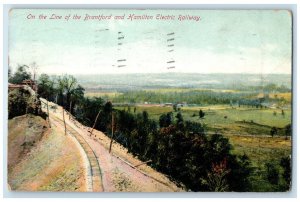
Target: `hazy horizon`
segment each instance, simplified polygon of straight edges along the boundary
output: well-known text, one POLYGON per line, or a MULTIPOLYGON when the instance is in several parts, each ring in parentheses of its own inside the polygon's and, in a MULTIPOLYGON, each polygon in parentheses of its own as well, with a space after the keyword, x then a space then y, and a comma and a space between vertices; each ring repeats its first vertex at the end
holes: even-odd
MULTIPOLYGON (((134 74, 143 75, 150 75, 172 74, 189 74, 193 75, 197 74, 204 75, 241 75, 291 75, 291 73, 262 73, 264 74, 258 73, 228 73, 224 72, 208 73, 190 72, 163 72, 161 73, 158 72, 154 73, 105 73, 91 74, 92 73, 84 74, 86 73, 79 74, 75 74, 65 73, 59 74, 51 73, 47 75, 54 76, 61 76, 67 74, 67 75, 80 76, 90 76, 90 75, 94 76, 101 75, 101 76, 106 75, 136 75, 134 74)), ((39 75, 43 74, 42 72, 37 75, 39 75)))

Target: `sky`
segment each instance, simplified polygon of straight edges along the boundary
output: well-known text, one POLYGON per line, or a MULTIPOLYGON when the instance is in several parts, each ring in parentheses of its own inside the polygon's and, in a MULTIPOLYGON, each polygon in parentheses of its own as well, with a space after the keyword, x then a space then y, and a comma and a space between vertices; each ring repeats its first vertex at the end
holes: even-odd
POLYGON ((38 67, 38 73, 61 74, 74 74, 153 73, 178 72, 187 73, 250 73, 261 74, 278 73, 291 74, 291 49, 292 29, 290 12, 283 10, 167 10, 110 10, 92 9, 88 10, 72 9, 12 9, 9 14, 9 64, 14 70, 19 65, 36 63, 38 67), (147 15, 154 17, 150 20, 138 19, 126 19, 132 14, 139 16, 147 15), (109 19, 94 19, 84 20, 86 16, 113 16, 109 19), (173 20, 157 20, 156 15, 169 16, 174 16, 173 20), (178 20, 179 16, 193 17, 189 20, 178 20), (62 16, 62 19, 50 19, 51 15, 62 16), (73 20, 74 15, 82 16, 79 20, 73 20), (45 19, 38 19, 41 14, 48 17, 45 19), (124 19, 115 19, 114 17, 124 15, 124 19), (69 19, 64 17, 71 15, 69 19))

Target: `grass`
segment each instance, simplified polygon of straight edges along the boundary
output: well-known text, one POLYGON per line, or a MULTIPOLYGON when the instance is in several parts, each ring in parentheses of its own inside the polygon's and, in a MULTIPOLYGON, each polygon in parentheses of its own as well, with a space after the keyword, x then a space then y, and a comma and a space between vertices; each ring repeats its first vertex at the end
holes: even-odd
POLYGON ((226 136, 229 138, 234 150, 232 151, 236 154, 241 154, 239 155, 247 154, 254 164, 255 166, 259 167, 267 161, 278 160, 278 157, 282 157, 287 156, 291 154, 291 141, 289 140, 285 140, 285 138, 276 136, 277 137, 266 137, 250 136, 244 137, 246 136, 226 136))
MULTIPOLYGON (((160 115, 164 113, 172 112, 173 110, 173 108, 172 107, 168 107, 152 106, 136 106, 136 113, 142 113, 143 111, 147 111, 149 114, 150 118, 157 120, 158 120, 160 115)), ((113 107, 116 109, 120 110, 124 110, 128 111, 128 108, 133 114, 135 107, 129 107, 131 108, 125 107, 113 107)))
POLYGON ((269 95, 271 99, 272 98, 276 98, 276 97, 280 99, 280 98, 284 98, 286 101, 291 102, 291 96, 292 98, 291 93, 277 93, 275 94, 273 93, 269 95))
MULTIPOLYGON (((213 106, 197 107, 184 107, 180 110, 183 116, 184 120, 188 120, 202 123, 213 129, 214 128, 218 129, 222 127, 230 126, 235 125, 242 125, 237 123, 243 121, 248 122, 252 122, 263 125, 271 127, 275 127, 282 128, 291 122, 291 110, 285 110, 283 116, 280 109, 259 109, 248 107, 233 108, 227 105, 211 105, 213 106), (205 113, 204 119, 199 119, 199 110, 202 109, 205 113), (276 116, 273 115, 274 111, 276 112, 276 116)), ((178 112, 174 112, 173 108, 169 106, 164 107, 162 106, 155 106, 151 105, 149 106, 145 105, 136 106, 136 113, 139 113, 143 111, 147 111, 149 115, 152 119, 158 120, 160 115, 164 113, 173 112, 175 114, 178 112)), ((128 110, 128 107, 115 107, 116 109, 123 110, 123 109, 128 110)), ((130 107, 131 112, 134 112, 134 107, 130 107)))
POLYGON ((114 92, 86 92, 85 95, 85 97, 98 97, 113 98, 118 96, 123 94, 122 93, 114 92))
MULTIPOLYGON (((250 158, 253 169, 253 173, 251 176, 251 181, 252 191, 260 191, 266 192, 278 190, 283 190, 278 188, 278 186, 271 185, 266 178, 266 170, 265 165, 267 162, 271 162, 278 166, 280 171, 281 175, 283 171, 281 167, 279 166, 281 158, 291 155, 291 140, 285 140, 284 137, 264 137, 254 136, 250 137, 238 136, 227 136, 229 139, 233 147, 233 153, 239 155, 245 154, 250 158)), ((280 184, 284 183, 282 177, 280 177, 280 184)))
MULTIPOLYGON (((85 191, 84 178, 84 170, 80 154, 75 144, 68 137, 63 135, 63 131, 59 130, 53 126, 52 130, 48 130, 38 142, 36 142, 29 152, 18 161, 8 172, 8 182, 12 190, 25 191, 85 191)), ((9 136, 9 144, 14 141, 14 135, 16 126, 20 123, 27 123, 29 118, 24 116, 22 119, 18 118, 17 120, 9 120, 9 130, 8 128, 9 136)), ((42 124, 42 126, 46 125, 46 122, 38 117, 30 128, 25 124, 21 129, 16 132, 21 136, 27 133, 32 133, 33 128, 39 128, 38 125, 42 124)), ((8 153, 14 152, 14 149, 9 149, 8 153)))
MULTIPOLYGON (((282 98, 286 100, 287 102, 291 102, 292 95, 291 92, 287 92, 285 93, 271 93, 270 92, 269 97, 273 99, 276 98, 280 99, 282 98)), ((263 95, 264 94, 260 93, 255 97, 263 97, 263 95)))
MULTIPOLYGON (((237 121, 243 121, 250 122, 252 121, 259 124, 264 125, 277 127, 282 128, 291 122, 291 110, 285 110, 285 116, 281 115, 281 110, 271 109, 264 109, 244 108, 229 108, 225 109, 218 109, 202 110, 207 113, 204 118, 203 122, 209 125, 219 125, 217 124, 226 125, 233 124, 237 121), (276 116, 273 115, 274 111, 276 112, 276 116)), ((187 110, 183 108, 183 114, 187 115, 186 119, 187 118, 195 113, 198 115, 198 111, 187 110)), ((192 120, 197 121, 198 117, 197 116, 192 118, 192 120)))
POLYGON ((47 129, 46 125, 47 125, 45 120, 38 116, 28 115, 24 115, 22 116, 16 117, 8 121, 8 128, 9 132, 8 139, 8 168, 9 170, 17 164, 36 144, 42 137, 44 133, 47 129))
MULTIPOLYGON (((206 131, 211 132, 219 131, 220 133, 229 138, 230 143, 233 147, 232 154, 241 155, 245 154, 250 158, 254 171, 251 177, 252 191, 273 191, 277 189, 268 182, 265 176, 266 174, 265 162, 275 162, 278 166, 281 158, 291 155, 291 139, 286 140, 284 135, 284 129, 279 129, 278 135, 277 135, 272 138, 270 135, 270 130, 272 126, 282 128, 291 122, 291 110, 285 110, 285 116, 281 115, 281 110, 267 109, 260 109, 245 107, 237 108, 233 108, 227 105, 211 105, 213 106, 197 107, 183 107, 181 111, 184 120, 199 122, 205 125, 206 131), (201 108, 205 113, 204 119, 200 119, 198 113, 201 108), (272 115, 274 111, 278 112, 276 116, 272 115)), ((174 111, 172 107, 152 106, 141 105, 136 107, 136 114, 146 110, 152 119, 158 120, 161 114, 174 111)), ((114 107, 121 110, 128 110, 128 107, 114 107)), ((130 111, 133 113, 135 107, 130 107, 130 111)))

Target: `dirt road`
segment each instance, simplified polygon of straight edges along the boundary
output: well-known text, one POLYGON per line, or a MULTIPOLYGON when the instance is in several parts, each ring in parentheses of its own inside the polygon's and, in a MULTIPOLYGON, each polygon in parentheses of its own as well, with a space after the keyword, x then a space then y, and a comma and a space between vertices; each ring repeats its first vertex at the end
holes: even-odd
MULTIPOLYGON (((116 143, 113 144, 112 153, 109 153, 108 149, 109 145, 109 138, 99 131, 94 130, 92 138, 87 127, 84 126, 71 117, 65 112, 65 118, 67 131, 79 139, 80 144, 85 144, 85 150, 92 150, 86 153, 93 162, 92 168, 95 167, 95 171, 91 171, 95 176, 92 177, 97 181, 93 185, 93 191, 116 192, 165 192, 184 191, 179 188, 165 176, 146 165, 139 166, 138 168, 133 166, 143 163, 138 159, 127 153, 126 149, 116 143), (97 166, 99 166, 99 171, 97 171, 97 166), (97 161, 93 160, 94 156, 97 161), (94 164, 98 162, 98 165, 94 164)), ((55 123, 54 127, 59 127, 64 128, 62 108, 58 106, 56 110, 49 110, 51 122, 55 123)), ((52 102, 48 105, 54 105, 52 102)))

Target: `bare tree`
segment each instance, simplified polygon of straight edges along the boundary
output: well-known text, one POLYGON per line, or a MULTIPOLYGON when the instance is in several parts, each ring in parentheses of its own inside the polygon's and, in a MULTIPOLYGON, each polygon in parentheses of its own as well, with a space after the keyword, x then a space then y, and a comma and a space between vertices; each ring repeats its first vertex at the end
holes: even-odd
POLYGON ((33 81, 37 80, 36 79, 37 74, 38 70, 38 67, 36 63, 37 62, 34 62, 29 65, 32 72, 33 79, 32 77, 33 81))

